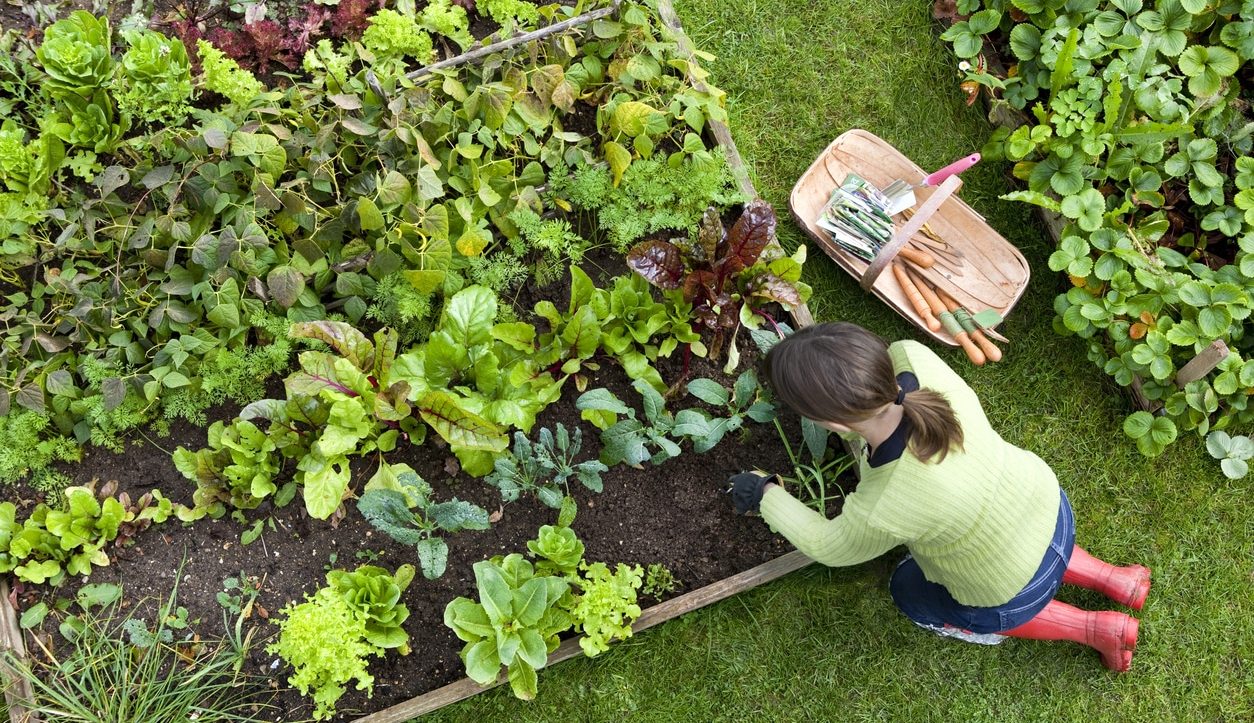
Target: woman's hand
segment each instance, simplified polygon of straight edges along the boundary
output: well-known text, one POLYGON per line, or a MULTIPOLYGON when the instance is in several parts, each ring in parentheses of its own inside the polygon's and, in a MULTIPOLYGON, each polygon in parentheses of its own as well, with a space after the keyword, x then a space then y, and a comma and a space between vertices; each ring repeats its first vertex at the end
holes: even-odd
POLYGON ((778 481, 778 476, 750 470, 733 476, 728 481, 728 491, 732 496, 735 509, 738 514, 758 513, 761 500, 767 488, 778 481))

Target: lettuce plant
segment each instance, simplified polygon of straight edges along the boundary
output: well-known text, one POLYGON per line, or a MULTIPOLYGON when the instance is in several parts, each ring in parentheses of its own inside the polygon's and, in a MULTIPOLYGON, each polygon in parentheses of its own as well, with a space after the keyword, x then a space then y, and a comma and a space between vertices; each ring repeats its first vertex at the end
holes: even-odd
POLYGON ((53 98, 63 99, 73 95, 87 100, 110 82, 114 67, 114 62, 110 46, 111 35, 107 19, 100 19, 85 11, 79 10, 45 29, 43 42, 35 53, 48 78, 44 87, 53 98))
POLYGON ((151 123, 180 124, 189 111, 192 88, 189 57, 181 40, 167 37, 158 32, 144 30, 123 33, 129 47, 121 60, 124 88, 117 96, 119 110, 143 121, 151 123))
POLYGON ((365 638, 368 643, 383 649, 397 649, 402 656, 409 653, 408 641, 410 635, 401 627, 409 615, 408 607, 399 602, 401 595, 413 580, 415 569, 412 565, 401 565, 394 574, 381 567, 372 565, 362 565, 352 572, 333 570, 328 573, 326 578, 328 586, 344 599, 349 605, 365 622, 365 638))
POLYGON ((461 596, 448 604, 444 612, 444 621, 465 644, 460 654, 469 677, 481 685, 488 685, 496 680, 502 667, 506 668, 512 691, 519 699, 532 700, 537 692, 537 671, 545 666, 548 655, 559 646, 558 635, 572 626, 572 618, 558 604, 569 591, 570 584, 562 578, 553 576, 537 576, 533 567, 521 554, 513 553, 502 558, 478 562, 473 565, 479 602, 461 596))
POLYGON ((104 548, 110 543, 126 539, 138 529, 153 522, 163 522, 172 514, 184 515, 184 507, 174 505, 157 491, 146 495, 133 505, 126 495, 98 497, 91 487, 69 487, 63 492, 61 504, 53 506, 43 503, 38 504, 28 518, 20 523, 16 519, 16 506, 11 502, 0 502, 0 573, 14 573, 19 580, 30 583, 59 585, 67 575, 88 576, 93 566, 106 566, 111 562, 104 548))
POLYGON ((194 504, 215 517, 222 515, 226 504, 236 509, 252 509, 278 491, 274 478, 281 472, 285 454, 290 457, 299 442, 290 428, 277 425, 263 429, 249 420, 237 419, 228 424, 216 420, 207 432, 207 447, 194 453, 180 446, 173 454, 174 465, 183 475, 198 484, 193 496, 194 504))
POLYGON ((407 56, 415 59, 422 64, 429 62, 433 54, 433 47, 430 36, 424 31, 415 16, 403 14, 390 9, 383 9, 370 18, 369 24, 361 38, 362 45, 379 61, 399 59, 407 56))
POLYGON ((613 572, 602 562, 580 564, 580 574, 573 583, 579 590, 570 609, 571 616, 576 620, 576 629, 581 633, 580 646, 589 658, 607 650, 611 641, 624 639, 632 635, 631 624, 641 615, 641 609, 637 603, 637 593, 643 582, 643 570, 639 565, 629 566, 620 562, 613 572))
POLYGON ((445 502, 436 502, 430 485, 407 465, 399 464, 392 465, 384 464, 368 484, 357 504, 358 511, 377 528, 398 542, 416 547, 424 578, 435 579, 443 575, 447 566, 448 544, 440 534, 459 532, 463 530, 486 530, 490 525, 488 512, 479 506, 454 498, 445 502))
POLYGON ((546 574, 555 574, 569 577, 576 576, 586 548, 569 526, 544 525, 539 530, 537 539, 527 542, 528 549, 535 557, 542 558, 536 565, 537 571, 546 574))
POLYGON ((596 459, 576 462, 582 446, 582 431, 577 427, 571 432, 559 421, 555 433, 548 428, 541 428, 536 443, 532 444, 522 432, 515 432, 512 453, 497 455, 493 471, 484 480, 499 489, 503 500, 509 502, 517 500, 521 494, 533 494, 544 504, 555 509, 561 507, 563 499, 569 495, 569 484, 572 479, 578 479, 587 489, 598 493, 602 491, 601 474, 609 469, 596 459))
POLYGON ((367 670, 369 656, 381 656, 385 650, 367 641, 367 618, 353 607, 345 597, 331 587, 323 587, 300 604, 290 604, 281 610, 277 621, 280 631, 278 640, 267 647, 267 652, 278 655, 295 669, 287 681, 304 695, 312 696, 315 704, 314 720, 328 720, 334 716, 336 703, 350 682, 356 681, 356 689, 372 694, 374 680, 367 670))
POLYGON ((128 117, 117 114, 110 96, 105 91, 99 91, 86 98, 76 95, 68 96, 56 105, 56 109, 47 122, 47 130, 70 146, 88 150, 94 153, 108 153, 114 150, 129 126, 128 117))
POLYGON ((233 60, 225 56, 223 52, 204 40, 198 40, 197 45, 203 71, 201 82, 205 88, 226 98, 240 108, 246 108, 256 98, 264 92, 265 88, 251 72, 243 69, 233 60))

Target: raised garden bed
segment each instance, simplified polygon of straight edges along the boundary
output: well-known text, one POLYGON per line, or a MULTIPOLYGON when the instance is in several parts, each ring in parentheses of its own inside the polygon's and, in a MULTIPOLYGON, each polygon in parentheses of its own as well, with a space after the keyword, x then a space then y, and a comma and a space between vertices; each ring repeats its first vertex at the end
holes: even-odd
MULTIPOLYGON (((682 584, 659 601, 643 597, 639 630, 791 571, 807 563, 756 520, 736 516, 722 488, 727 476, 749 468, 788 470, 791 461, 772 424, 751 424, 704 455, 686 453, 659 466, 615 467, 603 474, 604 490, 599 495, 571 484, 579 508, 573 527, 586 546, 586 560, 666 566, 682 584)), ((130 546, 112 551, 112 565, 94 570, 90 582, 122 585, 127 608, 150 609, 176 585, 191 627, 217 628, 223 610, 217 599, 227 578, 252 579, 262 588, 250 624, 258 624, 263 638, 275 630, 270 620, 281 607, 321 587, 327 568, 353 568, 365 561, 392 569, 414 561, 414 548, 393 541, 364 520, 350 500, 330 521, 311 519, 298 503, 275 509, 269 503, 246 514, 247 521, 202 519, 181 530, 175 522, 143 531, 130 546)), ((452 451, 433 434, 424 445, 403 445, 387 457, 390 464, 409 463, 445 500, 454 495, 494 512, 491 530, 461 533, 451 538, 447 572, 436 581, 417 579, 401 600, 412 612, 405 625, 413 653, 375 659, 369 668, 376 680, 372 699, 353 690, 340 699, 338 721, 375 710, 366 720, 399 720, 482 689, 466 679, 457 652, 462 645, 443 623, 444 606, 456 596, 476 596, 470 565, 496 555, 525 551, 538 526, 554 522, 556 511, 528 497, 503 506, 496 490, 462 472, 452 451)), ((122 455, 87 446, 81 462, 63 467, 75 484, 115 481, 134 500, 155 487, 184 502, 191 487, 169 457, 176 445, 195 450, 205 445, 205 429, 179 421, 166 439, 145 435, 122 455)), ((573 389, 539 415, 535 429, 561 424, 584 433, 585 459, 596 454, 598 431, 580 418, 573 389)), ((720 371, 722 364, 679 355, 657 362, 665 382, 704 377, 729 388, 736 377, 720 371)), ((41 600, 54 607, 58 598, 73 597, 83 580, 74 578, 50 592, 24 585, 1 602, 8 631, 16 630, 12 601, 23 611, 41 600)), ((639 400, 624 370, 606 359, 590 382, 633 404, 639 400)), ((706 130, 725 151, 742 190, 752 198, 754 192, 725 125, 712 121, 706 130)), ((521 318, 534 302, 548 299, 563 307, 570 284, 558 283, 545 287, 526 286, 514 303, 521 318)), ((312 709, 309 701, 292 690, 280 690, 275 721, 305 720, 312 709)), ((599 285, 628 271, 621 256, 598 253, 584 265, 599 285)), ((279 682, 290 671, 256 646, 247 670, 279 682)), ((49 650, 66 645, 54 633, 59 616, 53 613, 33 632, 49 650)), ((353 463, 350 489, 360 492, 375 465, 359 459, 353 463)), ((680 35, 681 48, 691 57, 691 49, 668 2, 661 0, 659 13, 680 35)), ((795 448, 802 438, 797 418, 781 414, 779 420, 795 448)), ((742 339, 740 370, 754 366, 757 355, 742 339)), ((211 408, 208 421, 232 419, 237 406, 211 408)), ((550 658, 554 663, 579 651, 570 638, 550 658)), ((702 406, 679 391, 672 408, 702 406)), ((811 322, 803 303, 793 312, 799 325, 811 322)), ((21 637, 6 634, 6 644, 20 653, 21 637)), ((18 499, 33 500, 37 492, 20 488, 18 499)), ((11 697, 11 709, 20 720, 20 701, 11 697)), ((273 383, 270 395, 282 395, 273 383)))

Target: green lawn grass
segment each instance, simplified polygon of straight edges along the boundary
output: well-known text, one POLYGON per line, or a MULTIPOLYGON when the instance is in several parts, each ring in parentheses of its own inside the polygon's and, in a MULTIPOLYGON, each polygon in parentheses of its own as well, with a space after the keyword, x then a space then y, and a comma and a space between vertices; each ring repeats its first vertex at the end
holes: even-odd
MULTIPOLYGON (((1192 436, 1156 460, 1142 459, 1120 430, 1128 406, 1120 390, 1086 359, 1083 343, 1053 334, 1051 305, 1060 279, 1045 266, 1051 243, 1028 208, 996 200, 1007 188, 1004 166, 990 162, 966 173, 962 196, 1026 254, 1037 274, 1003 330, 1011 340, 1004 363, 975 370, 957 350, 939 350, 979 392, 989 416, 1009 441, 1035 451, 1054 466, 1076 509, 1079 541, 1095 554, 1115 562, 1140 561, 1154 571, 1154 588, 1142 616, 1141 639, 1131 674, 1113 675, 1102 668, 1095 653, 1076 644, 1012 640, 992 649, 936 638, 918 630, 894 609, 885 587, 896 555, 848 569, 811 568, 640 634, 596 659, 576 659, 541 672, 539 699, 529 704, 514 700, 506 688, 492 691, 428 717, 437 721, 757 721, 961 720, 965 721, 1158 720, 1254 720, 1254 519, 1250 481, 1228 482, 1192 436)), ((927 169, 978 150, 990 129, 977 108, 966 108, 957 86, 955 60, 937 36, 928 1, 680 0, 679 12, 698 46, 717 55, 712 80, 728 92, 733 132, 762 194, 786 216, 787 194, 796 178, 835 135, 860 126, 887 139, 927 169)), ((816 289, 810 306, 819 320, 845 319, 862 324, 890 338, 922 337, 814 249, 806 278, 816 289)), ((1084 606, 1103 606, 1097 595, 1065 588, 1062 599, 1084 606)), ((803 240, 792 223, 781 223, 781 238, 789 247, 803 240)))

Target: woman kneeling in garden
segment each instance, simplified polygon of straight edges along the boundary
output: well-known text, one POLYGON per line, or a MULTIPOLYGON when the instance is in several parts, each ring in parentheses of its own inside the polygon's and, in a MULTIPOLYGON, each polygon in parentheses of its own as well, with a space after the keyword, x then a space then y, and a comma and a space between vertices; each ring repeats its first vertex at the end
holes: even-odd
POLYGON ((748 472, 732 478, 735 504, 740 513, 759 510, 764 520, 815 561, 832 566, 857 565, 904 543, 910 553, 895 569, 889 586, 896 605, 917 624, 942 635, 992 645, 1007 636, 1047 640, 1069 640, 1095 647, 1108 669, 1128 671, 1137 639, 1139 621, 1123 612, 1082 610, 1053 599, 1061 582, 1097 590, 1121 604, 1140 610, 1150 587, 1150 571, 1142 566, 1116 567, 1096 559, 1075 544, 1075 526, 1071 508, 1051 468, 1035 454, 1006 443, 990 425, 974 392, 933 351, 914 341, 889 344, 867 330, 846 322, 804 328, 775 346, 766 358, 767 372, 778 398, 798 413, 837 433, 855 433, 867 442, 858 489, 846 497, 841 515, 829 521, 794 498, 771 477, 748 472))

